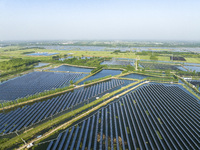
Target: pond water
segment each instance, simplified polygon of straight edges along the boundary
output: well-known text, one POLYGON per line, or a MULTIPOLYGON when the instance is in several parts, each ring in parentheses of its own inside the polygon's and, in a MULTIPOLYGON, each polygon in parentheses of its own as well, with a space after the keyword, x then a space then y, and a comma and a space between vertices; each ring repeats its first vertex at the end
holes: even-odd
POLYGON ((96 74, 90 77, 79 83, 80 84, 85 84, 83 83, 90 80, 94 80, 95 79, 104 77, 110 75, 114 76, 115 75, 121 74, 122 71, 120 70, 104 69, 103 70, 96 74))
POLYGON ((50 70, 53 71, 63 71, 78 72, 88 72, 88 73, 92 71, 94 69, 86 68, 79 67, 64 65, 58 67, 50 70))
POLYGON ((33 67, 36 68, 48 65, 50 63, 37 63, 39 64, 33 67))
POLYGON ((178 80, 178 83, 184 84, 185 83, 181 81, 183 80, 178 80))
MULTIPOLYGON (((64 60, 73 58, 76 56, 69 56, 67 57, 58 59, 61 61, 65 61, 64 60)), ((81 59, 87 59, 85 58, 89 59, 93 57, 91 57, 81 57, 81 59)), ((76 57, 77 58, 79 59, 79 57, 76 57)))
POLYGON ((184 63, 182 64, 188 65, 199 66, 200 68, 200 63, 184 63))
POLYGON ((183 66, 192 71, 196 70, 194 71, 196 72, 200 72, 200 65, 199 67, 195 66, 183 66))
POLYGON ((81 59, 87 59, 85 58, 89 59, 93 57, 91 57, 81 57, 81 59))
POLYGON ((179 66, 175 67, 182 71, 188 71, 188 70, 184 68, 181 66, 179 66))
POLYGON ((150 76, 138 74, 133 73, 128 75, 122 76, 122 78, 126 78, 139 79, 140 79, 140 80, 148 77, 150 76))
POLYGON ((39 53, 34 53, 28 54, 26 55, 33 56, 49 56, 57 54, 58 54, 60 53, 55 53, 41 52, 37 52, 39 53))
POLYGON ((65 58, 59 58, 60 61, 65 61, 63 60, 74 58, 73 56, 69 56, 65 58))

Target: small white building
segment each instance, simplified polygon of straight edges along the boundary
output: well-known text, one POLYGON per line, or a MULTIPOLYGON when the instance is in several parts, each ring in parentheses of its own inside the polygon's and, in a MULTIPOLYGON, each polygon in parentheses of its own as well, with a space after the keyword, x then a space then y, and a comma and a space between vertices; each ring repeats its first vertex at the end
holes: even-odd
POLYGON ((192 80, 192 78, 185 78, 183 77, 184 80, 192 80))

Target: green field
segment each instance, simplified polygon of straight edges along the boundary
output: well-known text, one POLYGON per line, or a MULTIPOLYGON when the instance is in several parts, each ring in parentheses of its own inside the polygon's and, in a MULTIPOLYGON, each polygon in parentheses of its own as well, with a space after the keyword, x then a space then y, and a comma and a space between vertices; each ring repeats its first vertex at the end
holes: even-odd
MULTIPOLYGON (((11 57, 17 58, 19 57, 27 59, 32 58, 36 58, 41 60, 45 60, 46 58, 50 58, 53 56, 29 56, 25 54, 22 53, 27 52, 32 52, 34 51, 35 53, 39 52, 58 53, 59 56, 64 57, 63 55, 70 53, 73 53, 73 56, 77 56, 82 57, 82 56, 95 57, 99 57, 124 58, 129 58, 136 59, 137 56, 139 56, 140 59, 149 60, 150 60, 150 56, 148 55, 137 55, 133 52, 118 53, 118 54, 108 51, 77 51, 72 50, 68 51, 63 50, 43 49, 32 48, 30 49, 23 49, 22 51, 22 47, 18 47, 14 46, 15 47, 9 47, 1 48, 0 51, 1 57, 5 57, 7 59, 2 58, 0 61, 7 61, 9 57, 10 58, 13 58, 11 57), (5 50, 7 51, 4 51, 5 50)), ((197 57, 185 57, 186 61, 183 62, 193 63, 200 63, 200 59, 197 57)), ((157 57, 159 61, 170 61, 172 62, 170 59, 170 55, 168 54, 163 54, 159 56, 157 56, 157 57)), ((178 62, 179 61, 174 61, 174 62, 178 62)), ((164 50, 166 50, 165 48, 164 50)), ((184 61, 180 61, 182 62, 184 61)))
POLYGON ((0 59, 0 62, 4 61, 8 61, 10 59, 0 59))

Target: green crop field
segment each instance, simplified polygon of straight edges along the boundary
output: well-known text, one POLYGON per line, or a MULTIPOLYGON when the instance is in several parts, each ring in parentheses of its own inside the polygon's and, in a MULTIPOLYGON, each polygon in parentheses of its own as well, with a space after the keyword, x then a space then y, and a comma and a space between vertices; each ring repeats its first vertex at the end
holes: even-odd
MULTIPOLYGON (((72 56, 76 56, 83 57, 81 56, 96 57, 102 57, 121 58, 128 58, 135 59, 139 56, 140 59, 149 60, 150 60, 150 55, 136 55, 136 53, 134 52, 112 53, 114 52, 108 51, 86 51, 68 50, 70 51, 63 50, 45 49, 33 48, 29 48, 25 49, 22 47, 12 46, 14 47, 10 46, 9 47, 1 48, 0 51, 1 57, 7 57, 5 58, 0 59, 0 61, 6 61, 10 58, 23 58, 27 59, 31 58, 35 58, 43 60, 45 60, 45 58, 50 58, 53 56, 29 56, 24 53, 31 52, 36 52, 34 53, 40 52, 57 53, 59 53, 55 55, 64 56, 65 54, 72 53, 72 56)), ((198 57, 196 58, 192 56, 193 57, 183 57, 187 60, 183 62, 193 63, 200 63, 200 59, 198 57)), ((170 55, 168 54, 162 54, 156 57, 159 59, 157 60, 162 61, 168 61, 172 62, 170 59, 170 55)), ((169 50, 170 52, 170 49, 162 49, 165 50, 169 50)), ((158 49, 154 49, 152 50, 156 50, 158 49)), ((179 61, 175 61, 173 62, 177 62, 179 61)), ((182 62, 184 61, 180 61, 182 62)))
POLYGON ((0 59, 0 62, 4 61, 8 61, 10 59, 0 59))

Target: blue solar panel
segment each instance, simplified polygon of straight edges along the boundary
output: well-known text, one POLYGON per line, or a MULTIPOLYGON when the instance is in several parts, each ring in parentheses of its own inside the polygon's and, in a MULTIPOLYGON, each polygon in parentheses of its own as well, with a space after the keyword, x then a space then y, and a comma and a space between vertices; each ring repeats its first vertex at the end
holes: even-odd
MULTIPOLYGON (((99 110, 93 115, 82 122, 77 124, 76 126, 82 126, 80 130, 72 136, 67 138, 68 146, 72 149, 74 146, 74 142, 77 143, 76 149, 112 149, 185 149, 199 149, 199 141, 198 110, 200 107, 198 101, 178 87, 159 84, 149 84, 136 89, 134 92, 129 92, 118 100, 99 110), (77 133, 81 137, 76 138, 77 133)), ((49 145, 52 145, 51 141, 49 145)))

